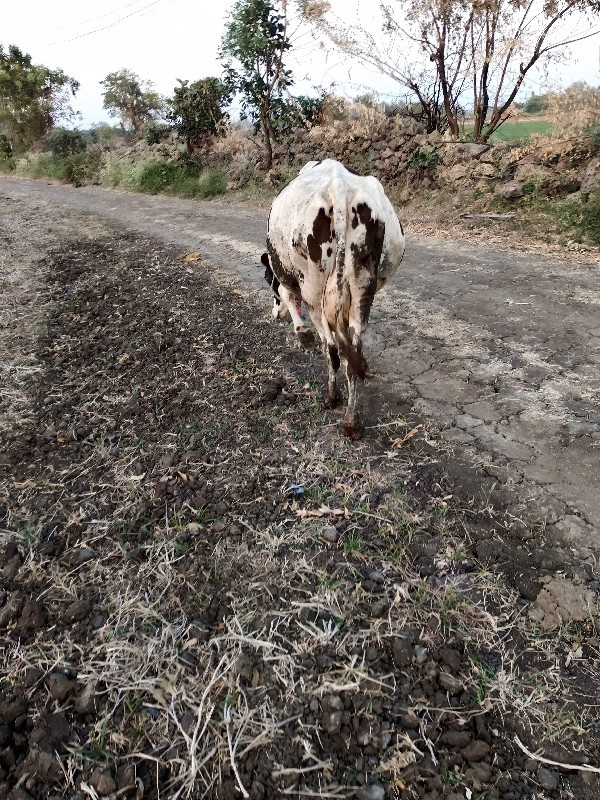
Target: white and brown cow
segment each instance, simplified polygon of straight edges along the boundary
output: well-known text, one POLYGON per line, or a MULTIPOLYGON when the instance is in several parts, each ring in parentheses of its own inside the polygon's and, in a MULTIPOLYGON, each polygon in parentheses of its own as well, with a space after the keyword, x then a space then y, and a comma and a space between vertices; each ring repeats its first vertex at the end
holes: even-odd
POLYGON ((367 325, 374 295, 394 273, 403 258, 405 243, 402 227, 377 178, 358 176, 333 159, 320 162, 309 162, 273 201, 268 222, 267 249, 261 260, 266 268, 265 275, 275 293, 274 316, 282 317, 289 311, 298 337, 303 346, 309 345, 314 338, 300 315, 300 299, 306 308, 322 342, 330 370, 325 405, 333 408, 340 400, 335 379, 342 355, 347 365, 348 403, 343 424, 344 432, 353 439, 360 436, 360 424, 357 409, 357 379, 365 379, 367 365, 362 350, 361 337, 367 325))

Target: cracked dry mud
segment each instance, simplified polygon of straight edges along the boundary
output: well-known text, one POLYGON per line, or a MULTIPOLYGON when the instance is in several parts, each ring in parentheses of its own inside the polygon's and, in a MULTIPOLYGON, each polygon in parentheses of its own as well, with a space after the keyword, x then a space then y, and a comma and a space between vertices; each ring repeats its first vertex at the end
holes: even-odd
POLYGON ((598 800, 598 773, 545 766, 520 748, 572 766, 600 765, 599 673, 596 470, 598 427, 597 275, 593 269, 409 238, 409 254, 390 291, 377 297, 366 349, 379 376, 362 391, 369 435, 356 445, 339 436, 339 414, 321 409, 324 369, 320 356, 298 350, 288 327, 269 320, 270 297, 258 267, 266 210, 2 179, 0 186, 0 335, 3 347, 0 400, 0 800, 235 798, 332 797, 365 800, 568 800, 598 800), (182 263, 177 257, 184 251, 201 251, 205 261, 182 263))

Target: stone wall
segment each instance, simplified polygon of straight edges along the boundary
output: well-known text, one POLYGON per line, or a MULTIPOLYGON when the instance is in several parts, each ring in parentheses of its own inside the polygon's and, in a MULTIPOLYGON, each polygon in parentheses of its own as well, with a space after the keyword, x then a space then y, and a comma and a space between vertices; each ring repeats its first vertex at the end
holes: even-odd
MULTIPOLYGON (((279 185, 290 179, 307 161, 335 158, 359 173, 376 175, 387 187, 393 187, 407 196, 423 188, 476 188, 494 191, 507 200, 516 199, 533 190, 547 196, 565 196, 579 191, 587 193, 600 188, 600 159, 595 157, 598 146, 587 137, 534 138, 530 144, 519 146, 503 142, 492 145, 449 141, 436 132, 426 135, 417 122, 399 117, 390 118, 374 113, 350 119, 332 121, 328 124, 294 132, 276 148, 273 168, 266 174, 263 169, 264 153, 260 138, 247 131, 233 130, 225 137, 216 141, 200 155, 207 165, 228 171, 231 189, 240 188, 250 180, 263 179, 273 185, 279 185)), ((128 146, 121 144, 117 146, 117 155, 131 161, 161 158, 172 160, 181 156, 186 148, 172 135, 158 145, 149 145, 143 141, 128 146)))

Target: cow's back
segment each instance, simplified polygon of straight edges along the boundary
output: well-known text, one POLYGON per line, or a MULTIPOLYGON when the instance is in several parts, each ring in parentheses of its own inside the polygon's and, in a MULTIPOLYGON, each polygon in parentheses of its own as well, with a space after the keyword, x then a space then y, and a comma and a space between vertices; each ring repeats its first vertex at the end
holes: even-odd
POLYGON ((268 241, 274 271, 279 279, 292 290, 299 289, 307 302, 317 300, 319 290, 323 290, 327 278, 334 270, 340 244, 344 247, 343 261, 356 260, 359 248, 370 245, 368 232, 362 222, 366 219, 377 220, 383 223, 385 233, 377 265, 379 277, 390 277, 400 263, 404 250, 404 239, 402 229, 394 210, 377 178, 358 176, 333 159, 320 162, 309 162, 274 200, 269 218, 268 241))

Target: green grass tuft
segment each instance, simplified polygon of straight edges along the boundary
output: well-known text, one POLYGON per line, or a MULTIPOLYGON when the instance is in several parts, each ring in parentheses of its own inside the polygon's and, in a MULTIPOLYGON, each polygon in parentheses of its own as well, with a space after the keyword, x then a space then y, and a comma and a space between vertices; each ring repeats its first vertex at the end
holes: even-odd
POLYGON ((587 198, 572 201, 566 204, 563 209, 563 220, 567 227, 573 230, 578 239, 587 238, 596 244, 600 244, 600 190, 596 190, 590 194, 587 198))

